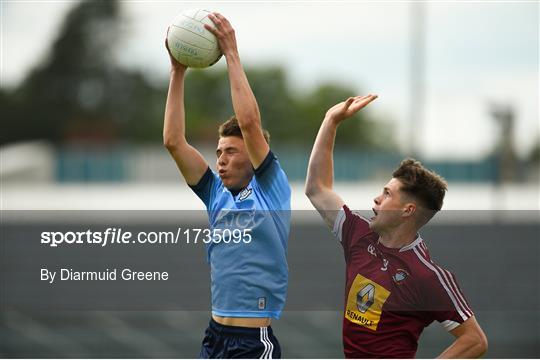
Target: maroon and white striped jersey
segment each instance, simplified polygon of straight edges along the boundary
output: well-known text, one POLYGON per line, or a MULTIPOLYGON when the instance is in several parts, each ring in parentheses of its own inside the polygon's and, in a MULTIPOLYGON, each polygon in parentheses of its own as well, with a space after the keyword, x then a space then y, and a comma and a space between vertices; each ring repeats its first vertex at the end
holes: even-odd
POLYGON ((378 242, 378 235, 369 229, 369 220, 352 212, 347 206, 343 206, 337 216, 333 231, 342 243, 346 262, 346 281, 343 328, 344 355, 349 358, 414 358, 417 349, 418 339, 423 329, 436 320, 450 331, 473 315, 471 310, 459 287, 453 274, 437 265, 431 259, 427 248, 420 235, 412 243, 400 249, 386 247, 378 242))

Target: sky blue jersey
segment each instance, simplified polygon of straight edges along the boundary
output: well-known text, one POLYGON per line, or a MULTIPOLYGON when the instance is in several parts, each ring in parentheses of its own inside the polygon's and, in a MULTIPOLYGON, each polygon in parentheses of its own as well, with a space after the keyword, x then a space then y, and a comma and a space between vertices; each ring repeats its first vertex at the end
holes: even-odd
POLYGON ((270 317, 279 319, 285 303, 288 283, 288 268, 286 258, 290 224, 290 204, 291 190, 286 176, 274 154, 270 151, 245 189, 236 194, 231 193, 223 184, 218 175, 208 169, 199 182, 192 189, 206 205, 211 229, 219 234, 216 240, 223 236, 221 240, 207 244, 207 258, 210 264, 211 274, 212 313, 219 316, 236 317, 270 317))

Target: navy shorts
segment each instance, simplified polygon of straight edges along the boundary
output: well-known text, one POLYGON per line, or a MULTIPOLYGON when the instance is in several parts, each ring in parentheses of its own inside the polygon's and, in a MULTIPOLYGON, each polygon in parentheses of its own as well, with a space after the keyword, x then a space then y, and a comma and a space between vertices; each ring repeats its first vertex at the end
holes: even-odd
POLYGON ((230 326, 222 325, 211 319, 203 340, 199 358, 250 358, 254 359, 259 358, 264 359, 281 358, 281 351, 279 343, 277 339, 273 334, 271 327, 254 328, 230 326))

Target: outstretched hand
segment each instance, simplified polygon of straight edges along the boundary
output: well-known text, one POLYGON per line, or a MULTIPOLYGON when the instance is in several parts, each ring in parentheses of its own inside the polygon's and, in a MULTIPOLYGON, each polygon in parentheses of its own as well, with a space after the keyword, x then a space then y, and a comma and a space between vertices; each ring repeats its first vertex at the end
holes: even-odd
POLYGON ((236 41, 235 32, 232 26, 228 20, 222 15, 216 12, 207 15, 212 21, 216 27, 214 27, 204 24, 205 29, 209 31, 216 36, 220 48, 222 52, 226 57, 237 52, 237 45, 236 41))
MULTIPOLYGON (((167 37, 169 36, 166 36, 165 39, 165 46, 169 55, 170 60, 171 64, 171 69, 177 70, 178 69, 186 71, 187 67, 178 61, 172 56, 171 51, 168 44, 167 37)), ((168 35, 169 29, 168 27, 167 31, 167 35, 168 35)))
POLYGON ((370 94, 371 95, 351 97, 345 101, 335 105, 326 112, 326 117, 338 123, 352 116, 367 105, 378 97, 379 96, 370 94))

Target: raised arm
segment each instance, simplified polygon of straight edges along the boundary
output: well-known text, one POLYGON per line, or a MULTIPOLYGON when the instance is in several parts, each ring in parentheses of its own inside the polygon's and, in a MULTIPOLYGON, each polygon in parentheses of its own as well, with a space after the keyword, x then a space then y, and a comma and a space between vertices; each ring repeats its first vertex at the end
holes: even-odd
POLYGON ((227 63, 231 89, 232 101, 235 114, 238 121, 250 160, 254 168, 257 169, 266 157, 269 151, 269 146, 264 137, 261 122, 260 114, 256 99, 253 93, 241 63, 237 47, 235 34, 234 30, 229 22, 225 17, 218 13, 213 13, 208 16, 215 23, 215 29, 205 24, 205 28, 211 32, 217 37, 219 44, 221 50, 225 56, 227 63))
POLYGON ((188 185, 196 185, 202 177, 208 168, 208 164, 200 153, 186 141, 185 134, 184 84, 184 80, 186 71, 186 67, 174 59, 170 54, 167 42, 165 40, 165 44, 170 56, 171 62, 170 81, 166 104, 164 120, 163 137, 164 144, 176 163, 188 185))
POLYGON ((308 197, 314 206, 319 212, 329 227, 333 227, 338 210, 345 204, 341 198, 333 189, 333 151, 335 138, 338 125, 344 120, 353 115, 372 101, 378 97, 375 95, 362 96, 352 97, 334 106, 328 110, 320 128, 313 147, 309 162, 305 188, 305 193, 308 197))
POLYGON ((487 351, 488 345, 487 338, 477 322, 474 316, 473 316, 450 332, 457 338, 438 358, 479 358, 487 351))

